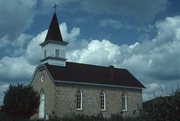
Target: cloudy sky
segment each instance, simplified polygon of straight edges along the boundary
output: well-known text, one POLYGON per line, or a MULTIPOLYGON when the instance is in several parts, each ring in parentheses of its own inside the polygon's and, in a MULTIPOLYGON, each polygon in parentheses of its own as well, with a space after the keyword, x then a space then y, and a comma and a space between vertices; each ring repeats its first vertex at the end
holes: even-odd
POLYGON ((156 95, 161 95, 168 94, 172 88, 176 88, 180 80, 180 1, 178 0, 0 0, 0 83, 0 104, 2 104, 3 96, 3 92, 8 88, 9 84, 20 83, 28 84, 35 67, 41 62, 39 62, 41 54, 39 44, 44 41, 54 10, 53 7, 55 3, 58 5, 57 9, 57 13, 62 35, 64 40, 70 43, 68 46, 67 55, 68 61, 107 66, 113 65, 119 68, 126 68, 147 87, 143 91, 143 100, 147 100, 151 99, 156 95))

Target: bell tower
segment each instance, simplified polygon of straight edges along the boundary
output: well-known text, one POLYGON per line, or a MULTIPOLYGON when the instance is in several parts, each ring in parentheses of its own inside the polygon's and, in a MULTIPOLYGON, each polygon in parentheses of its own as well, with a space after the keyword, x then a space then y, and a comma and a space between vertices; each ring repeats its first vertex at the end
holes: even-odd
POLYGON ((40 45, 42 48, 41 58, 41 62, 42 64, 47 63, 51 65, 64 66, 66 66, 66 47, 68 43, 68 42, 63 41, 63 38, 62 38, 58 22, 56 14, 56 11, 55 11, 50 24, 46 37, 43 43, 40 44, 40 45))

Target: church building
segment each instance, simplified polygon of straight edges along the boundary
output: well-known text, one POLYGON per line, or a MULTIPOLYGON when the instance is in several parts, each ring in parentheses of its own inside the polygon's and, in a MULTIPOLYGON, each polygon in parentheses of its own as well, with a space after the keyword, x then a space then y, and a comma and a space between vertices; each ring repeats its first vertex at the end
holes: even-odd
POLYGON ((61 117, 66 116, 73 114, 96 115, 101 114, 105 117, 109 117, 113 114, 116 115, 116 114, 124 116, 133 117, 138 116, 140 111, 142 108, 142 90, 144 87, 128 70, 119 68, 112 66, 107 67, 103 66, 92 65, 80 63, 68 62, 66 56, 66 48, 69 42, 65 42, 62 38, 57 18, 56 11, 53 16, 44 42, 39 45, 42 47, 41 65, 37 66, 32 76, 31 83, 33 89, 39 93, 40 97, 40 102, 39 109, 37 113, 34 117, 42 119, 47 118, 53 116, 61 117))

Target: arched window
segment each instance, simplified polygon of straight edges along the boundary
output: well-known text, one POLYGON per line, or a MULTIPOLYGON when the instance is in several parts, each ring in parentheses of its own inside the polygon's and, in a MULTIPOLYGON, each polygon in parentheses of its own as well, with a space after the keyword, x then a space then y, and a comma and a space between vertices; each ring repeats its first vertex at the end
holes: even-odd
POLYGON ((104 92, 101 92, 100 97, 100 109, 102 110, 106 110, 106 97, 104 92))
POLYGON ((77 92, 77 110, 82 110, 82 92, 83 91, 79 90, 77 92))
POLYGON ((122 94, 122 111, 127 111, 127 98, 126 94, 122 94))

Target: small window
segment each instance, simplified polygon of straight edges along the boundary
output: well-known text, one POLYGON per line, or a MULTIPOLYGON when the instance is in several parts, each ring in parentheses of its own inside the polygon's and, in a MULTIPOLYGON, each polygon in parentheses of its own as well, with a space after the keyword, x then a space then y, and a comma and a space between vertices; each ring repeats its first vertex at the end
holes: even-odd
POLYGON ((126 94, 122 94, 122 111, 127 111, 127 98, 126 94))
POLYGON ((77 92, 77 110, 82 110, 82 92, 83 91, 79 90, 77 92))
POLYGON ((100 106, 101 110, 106 110, 106 97, 104 92, 103 91, 100 95, 100 106))
POLYGON ((57 49, 56 48, 55 53, 57 58, 59 58, 59 50, 57 49))
POLYGON ((41 82, 44 82, 45 78, 44 74, 42 74, 41 77, 41 82))
POLYGON ((46 58, 46 50, 44 50, 44 58, 46 58))

